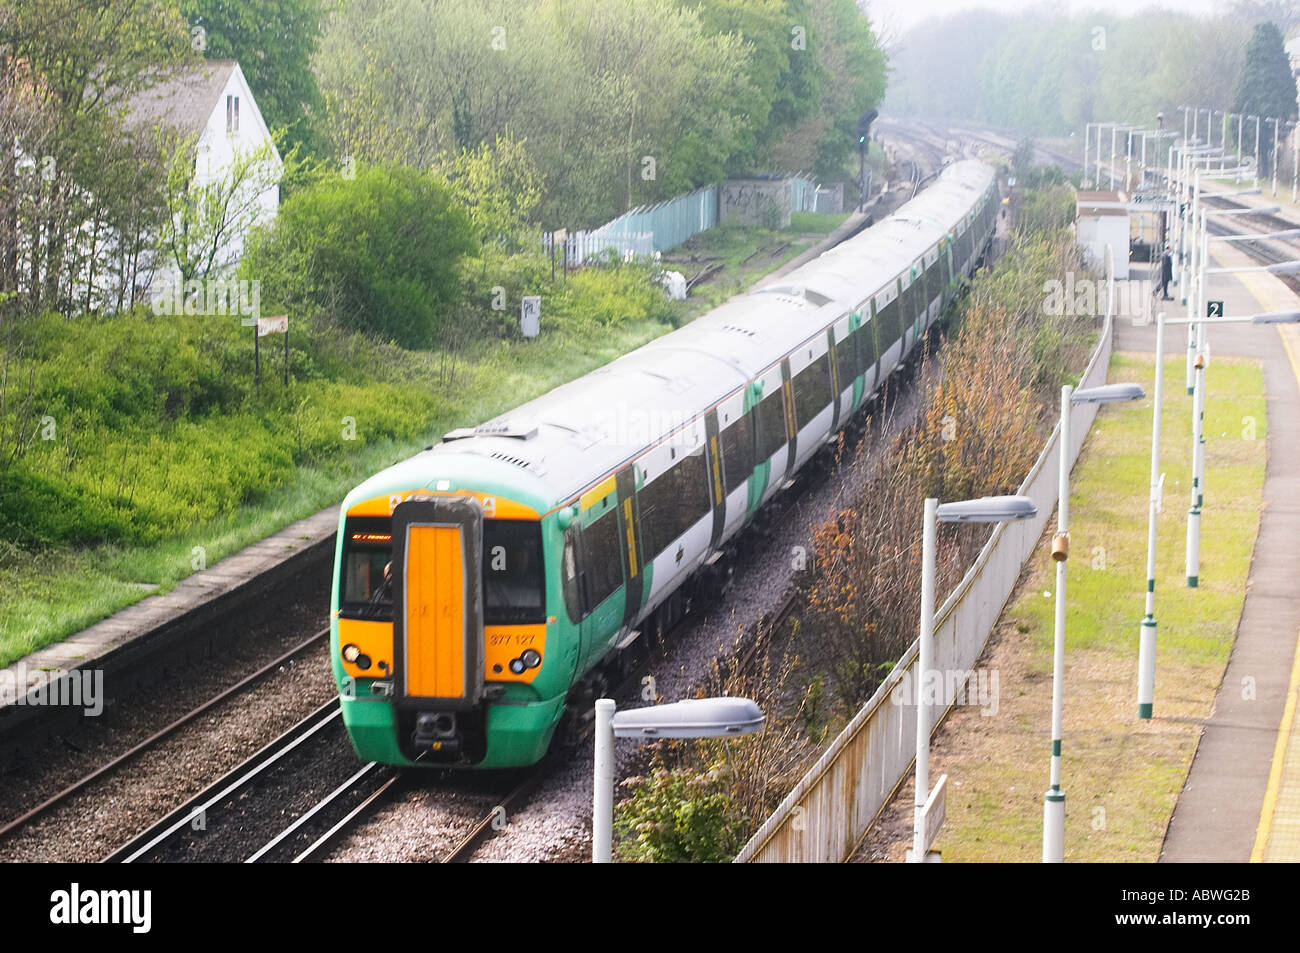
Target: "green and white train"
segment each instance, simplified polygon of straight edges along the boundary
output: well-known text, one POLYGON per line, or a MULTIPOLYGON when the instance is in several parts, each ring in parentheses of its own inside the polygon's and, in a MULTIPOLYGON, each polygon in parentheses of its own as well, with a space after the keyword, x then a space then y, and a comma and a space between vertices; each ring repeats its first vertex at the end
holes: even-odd
POLYGON ((851 417, 913 349, 982 253, 995 228, 1000 199, 993 168, 976 160, 951 164, 931 187, 891 216, 766 287, 733 299, 690 324, 480 426, 449 433, 440 444, 371 477, 348 495, 341 506, 332 601, 331 658, 346 726, 359 758, 394 764, 497 768, 532 764, 545 755, 569 699, 601 692, 601 675, 644 632, 666 628, 682 611, 687 583, 716 562, 745 525, 851 417))

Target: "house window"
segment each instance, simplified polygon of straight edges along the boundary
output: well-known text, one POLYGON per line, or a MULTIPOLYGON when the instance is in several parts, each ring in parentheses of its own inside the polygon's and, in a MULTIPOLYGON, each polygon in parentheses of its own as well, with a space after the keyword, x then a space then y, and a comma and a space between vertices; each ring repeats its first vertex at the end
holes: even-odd
POLYGON ((239 132, 239 96, 226 96, 226 131, 228 135, 239 132))

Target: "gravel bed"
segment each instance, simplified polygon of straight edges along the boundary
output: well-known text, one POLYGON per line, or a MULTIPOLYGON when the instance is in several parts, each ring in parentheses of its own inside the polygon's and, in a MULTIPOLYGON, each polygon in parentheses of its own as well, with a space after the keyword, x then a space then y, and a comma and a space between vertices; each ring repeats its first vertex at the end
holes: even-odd
MULTIPOLYGON (((242 762, 337 693, 327 664, 328 647, 322 642, 255 685, 173 734, 108 776, 0 842, 0 862, 29 861, 97 861, 242 762)), ((356 760, 349 747, 343 760, 355 771, 356 760)), ((74 780, 90 768, 84 764, 65 778, 74 780)), ((56 790, 52 781, 46 791, 56 790)))
MULTIPOLYGON (((37 755, 27 755, 0 777, 0 823, 11 820, 135 746, 146 738, 326 626, 329 600, 327 588, 319 598, 306 597, 289 605, 279 618, 250 627, 245 635, 222 649, 220 665, 213 656, 170 672, 166 678, 130 696, 113 701, 99 718, 87 718, 72 732, 37 755)), ((303 716, 311 709, 303 707, 303 716)))
POLYGON ((523 772, 498 772, 490 774, 455 774, 433 771, 422 773, 413 771, 406 774, 400 792, 391 797, 376 813, 343 837, 334 847, 328 860, 338 862, 441 862, 524 776, 523 772))

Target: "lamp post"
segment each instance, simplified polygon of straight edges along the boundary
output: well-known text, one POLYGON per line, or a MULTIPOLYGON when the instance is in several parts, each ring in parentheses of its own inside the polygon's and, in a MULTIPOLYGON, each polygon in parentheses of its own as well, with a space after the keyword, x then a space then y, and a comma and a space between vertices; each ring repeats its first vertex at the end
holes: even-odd
MULTIPOLYGON (((1243 114, 1235 114, 1237 117, 1237 131, 1238 131, 1236 155, 1240 161, 1242 154, 1242 139, 1244 127, 1244 120, 1245 118, 1243 114)), ((1240 163, 1239 161, 1236 176, 1236 181, 1240 183, 1241 177, 1240 163)))
POLYGON ((1297 202, 1297 183, 1300 178, 1300 123, 1292 122, 1292 129, 1293 181, 1292 198, 1291 200, 1293 204, 1297 202))
MULTIPOLYGON (((1188 203, 1190 230, 1187 243, 1190 247, 1185 267, 1186 286, 1182 290, 1182 302, 1186 307, 1186 312, 1189 319, 1197 313, 1196 291, 1204 292, 1203 283, 1197 284, 1198 262, 1203 267, 1205 249, 1198 237, 1197 227, 1198 217, 1203 211, 1201 199, 1205 197, 1200 185, 1200 174, 1206 170, 1198 166, 1193 173, 1188 203)), ((1194 366, 1197 347, 1197 332, 1203 329, 1189 322, 1187 335, 1186 386, 1188 395, 1194 394, 1194 366)), ((1274 209, 1213 210, 1216 215, 1226 211, 1242 211, 1254 214, 1278 210, 1274 209)), ((1210 159, 1210 155, 1189 156, 1189 165, 1210 159)), ((1224 174, 1224 170, 1220 169, 1219 174, 1224 174)))
MULTIPOLYGON (((1140 625, 1139 639, 1138 716, 1142 719, 1151 719, 1153 712, 1157 623, 1154 612, 1155 602, 1157 518, 1162 509, 1162 493, 1163 481, 1160 471, 1161 410, 1163 401, 1164 329, 1166 323, 1184 323, 1176 319, 1168 322, 1164 312, 1157 315, 1155 354, 1155 369, 1148 523, 1147 579, 1144 616, 1140 625)), ((1266 324, 1300 319, 1300 313, 1281 312, 1259 314, 1241 318, 1207 318, 1205 323, 1243 323, 1266 324)))
POLYGON ((1256 115, 1249 118, 1254 118, 1255 122, 1255 156, 1253 180, 1253 185, 1257 186, 1260 166, 1260 116, 1256 115))
MULTIPOLYGON (((1285 274, 1300 270, 1300 260, 1257 267, 1208 269, 1209 236, 1207 219, 1209 215, 1264 214, 1280 211, 1279 206, 1261 208, 1217 209, 1199 208, 1199 274, 1197 283, 1198 301, 1195 311, 1189 310, 1189 340, 1194 341, 1194 350, 1188 352, 1192 356, 1193 432, 1193 447, 1191 501, 1189 511, 1185 563, 1187 587, 1196 588, 1199 584, 1200 527, 1204 496, 1205 470, 1204 409, 1205 400, 1204 375, 1209 355, 1207 317, 1207 275, 1265 271, 1276 274, 1285 274)), ((1286 233, 1257 233, 1233 236, 1215 236, 1214 241, 1242 241, 1286 237, 1291 233, 1289 229, 1286 233)))
MULTIPOLYGON (((1197 353, 1197 395, 1194 401, 1191 505, 1189 512, 1185 566, 1187 586, 1194 589, 1199 583, 1200 527, 1204 495, 1205 447, 1203 428, 1205 397, 1204 373, 1207 362, 1204 353, 1197 353)), ((1300 310, 1262 313, 1239 317, 1202 317, 1191 319, 1170 319, 1165 323, 1178 324, 1193 322, 1201 325, 1220 324, 1265 324, 1300 323, 1300 310)), ((1268 266, 1237 268, 1208 269, 1209 274, 1247 272, 1266 272, 1276 274, 1300 273, 1300 259, 1268 266)), ((1202 345, 1206 341, 1202 331, 1202 345)))
POLYGON ((1278 148, 1278 137, 1280 120, 1275 117, 1271 117, 1265 121, 1270 121, 1274 124, 1273 137, 1273 144, 1270 163, 1271 183, 1271 193, 1272 197, 1276 197, 1277 193, 1277 170, 1278 148))
MULTIPOLYGON (((1112 136, 1110 166, 1109 189, 1114 190, 1116 151, 1117 135, 1119 131, 1125 131, 1126 133, 1140 128, 1131 124, 1117 123, 1106 123, 1112 127, 1112 136)), ((1129 146, 1129 154, 1128 159, 1131 160, 1131 135, 1128 140, 1129 146)))
POLYGON ((1173 197, 1179 213, 1177 217, 1178 266, 1181 301, 1183 305, 1187 304, 1187 288, 1190 283, 1190 251, 1187 225, 1192 206, 1192 198, 1191 167, 1193 162, 1208 161, 1214 153, 1220 151, 1219 147, 1205 146, 1187 146, 1185 144, 1177 148, 1179 154, 1176 191, 1173 197))
POLYGON ((1139 639, 1138 714, 1141 719, 1151 719, 1153 710, 1157 622, 1154 614, 1156 559, 1157 519, 1161 509, 1162 481, 1160 474, 1160 453, 1161 411, 1163 392, 1163 346, 1166 315, 1162 310, 1157 316, 1156 332, 1153 425, 1148 523, 1147 579, 1144 616, 1140 624, 1139 639))
POLYGON ((1092 122, 1085 122, 1085 128, 1084 147, 1082 165, 1082 171, 1080 183, 1080 189, 1084 189, 1087 185, 1088 163, 1088 153, 1092 122))
POLYGON ((637 738, 648 741, 663 738, 689 738, 732 737, 761 731, 765 716, 752 700, 736 697, 714 697, 639 708, 617 713, 614 699, 602 698, 595 701, 593 816, 592 839, 593 863, 609 863, 612 859, 613 782, 613 743, 615 738, 637 738))
POLYGON ((1065 795, 1061 787, 1061 763, 1065 650, 1067 564, 1069 545, 1069 489, 1071 434, 1071 412, 1074 404, 1115 402, 1141 399, 1145 394, 1137 384, 1114 384, 1075 391, 1069 384, 1061 388, 1061 414, 1059 427, 1058 524, 1052 547, 1052 557, 1056 564, 1056 585, 1052 709, 1052 741, 1049 789, 1044 794, 1044 816, 1042 858, 1043 863, 1060 863, 1064 860, 1065 795))
POLYGON ((932 839, 929 835, 925 808, 931 792, 929 782, 930 712, 928 672, 932 669, 937 526, 937 522, 991 523, 1029 519, 1038 514, 1033 500, 1023 496, 998 496, 940 504, 936 498, 926 498, 924 505, 921 596, 915 699, 917 708, 913 847, 909 855, 909 862, 924 862, 932 839))

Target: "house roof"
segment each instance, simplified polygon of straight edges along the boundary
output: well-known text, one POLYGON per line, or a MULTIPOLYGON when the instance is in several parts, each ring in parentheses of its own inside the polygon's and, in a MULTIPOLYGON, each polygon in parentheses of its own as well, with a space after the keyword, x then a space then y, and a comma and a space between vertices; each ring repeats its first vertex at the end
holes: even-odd
POLYGON ((156 125, 162 122, 183 132, 201 134, 219 101, 231 75, 239 67, 236 59, 206 60, 198 65, 182 67, 168 74, 167 78, 135 95, 128 106, 128 124, 133 125, 156 125))

